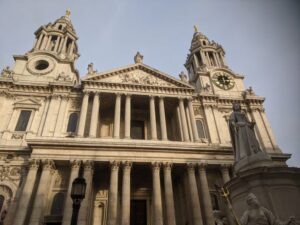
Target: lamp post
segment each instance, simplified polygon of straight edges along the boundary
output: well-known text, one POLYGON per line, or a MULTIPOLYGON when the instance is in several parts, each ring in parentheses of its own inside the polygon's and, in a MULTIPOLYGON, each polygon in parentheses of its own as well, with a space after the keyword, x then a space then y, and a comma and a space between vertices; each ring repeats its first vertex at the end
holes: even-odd
POLYGON ((82 171, 80 168, 79 176, 73 181, 72 186, 71 193, 71 197, 73 201, 73 209, 71 221, 71 225, 77 225, 78 215, 81 203, 81 201, 85 198, 86 184, 85 180, 82 176, 82 171))

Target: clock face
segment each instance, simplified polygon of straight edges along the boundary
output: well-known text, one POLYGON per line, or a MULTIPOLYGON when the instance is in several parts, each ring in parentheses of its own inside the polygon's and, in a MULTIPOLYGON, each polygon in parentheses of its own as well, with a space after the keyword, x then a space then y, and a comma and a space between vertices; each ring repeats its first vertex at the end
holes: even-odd
POLYGON ((225 73, 217 73, 213 75, 212 79, 214 84, 220 88, 225 90, 229 90, 229 89, 233 88, 235 83, 232 77, 225 73))

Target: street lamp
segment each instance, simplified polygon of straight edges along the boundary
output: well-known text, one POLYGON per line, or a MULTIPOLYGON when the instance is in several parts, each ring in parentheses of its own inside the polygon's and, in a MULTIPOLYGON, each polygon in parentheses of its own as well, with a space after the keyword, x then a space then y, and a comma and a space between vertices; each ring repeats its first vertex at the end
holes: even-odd
POLYGON ((73 201, 73 210, 72 214, 71 225, 77 225, 78 215, 81 203, 81 201, 85 198, 86 184, 85 180, 82 176, 82 171, 80 168, 79 176, 73 181, 72 186, 71 193, 71 197, 73 201))

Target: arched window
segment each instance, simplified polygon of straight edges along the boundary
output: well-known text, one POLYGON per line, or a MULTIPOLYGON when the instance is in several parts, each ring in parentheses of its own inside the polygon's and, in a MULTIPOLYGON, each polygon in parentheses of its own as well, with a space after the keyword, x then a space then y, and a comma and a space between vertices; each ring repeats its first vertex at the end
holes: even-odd
POLYGON ((60 30, 62 30, 62 25, 59 25, 58 28, 60 30))
POLYGON ((198 132, 199 138, 206 138, 206 137, 203 121, 201 120, 197 120, 196 123, 198 132))
POLYGON ((51 215, 62 215, 63 213, 64 201, 64 197, 65 197, 64 193, 60 192, 59 192, 54 195, 52 204, 51 209, 51 215))
POLYGON ((2 210, 2 206, 3 208, 5 198, 4 197, 3 195, 0 195, 0 213, 2 210))
POLYGON ((75 133, 76 131, 78 119, 78 114, 76 113, 71 113, 69 117, 68 125, 67 130, 67 132, 70 132, 75 133))

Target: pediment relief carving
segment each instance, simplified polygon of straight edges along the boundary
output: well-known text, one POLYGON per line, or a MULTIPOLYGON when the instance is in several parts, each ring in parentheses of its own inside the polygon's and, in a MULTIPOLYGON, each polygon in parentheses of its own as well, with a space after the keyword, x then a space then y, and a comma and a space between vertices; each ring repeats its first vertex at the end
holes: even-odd
POLYGON ((125 67, 107 72, 90 75, 88 74, 86 78, 83 79, 83 81, 100 82, 106 83, 129 84, 133 84, 145 86, 156 86, 176 88, 180 87, 181 88, 192 88, 188 83, 184 82, 157 70, 143 64, 141 65, 136 65, 125 67))
POLYGON ((144 85, 157 86, 172 87, 176 87, 175 85, 162 79, 161 79, 150 74, 140 70, 134 70, 136 71, 132 71, 125 73, 120 74, 105 78, 100 80, 102 82, 122 83, 133 84, 144 85))

